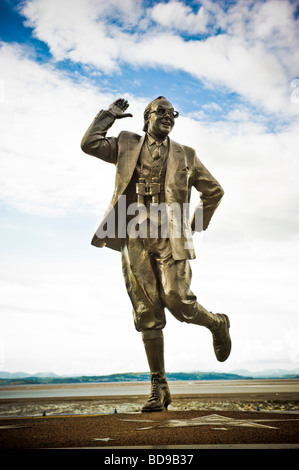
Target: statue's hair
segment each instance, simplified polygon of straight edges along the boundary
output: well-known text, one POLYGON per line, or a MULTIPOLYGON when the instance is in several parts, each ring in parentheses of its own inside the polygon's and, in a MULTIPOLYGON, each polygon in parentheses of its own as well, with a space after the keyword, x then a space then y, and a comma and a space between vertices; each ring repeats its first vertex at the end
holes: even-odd
POLYGON ((162 99, 166 100, 167 99, 163 96, 160 96, 158 97, 149 103, 146 107, 144 111, 144 124, 143 131, 146 132, 147 132, 148 128, 148 117, 151 110, 152 106, 157 100, 161 100, 162 99))

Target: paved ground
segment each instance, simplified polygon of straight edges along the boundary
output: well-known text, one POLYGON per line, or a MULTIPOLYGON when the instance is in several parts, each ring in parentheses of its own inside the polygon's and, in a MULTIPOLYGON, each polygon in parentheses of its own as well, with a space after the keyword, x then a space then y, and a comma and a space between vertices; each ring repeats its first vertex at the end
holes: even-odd
POLYGON ((4 450, 39 449, 103 449, 111 455, 111 451, 134 449, 209 449, 240 449, 244 448, 275 449, 294 449, 299 450, 299 413, 251 412, 193 411, 177 412, 170 411, 161 413, 137 413, 101 415, 74 415, 0 419, 0 449, 4 450))

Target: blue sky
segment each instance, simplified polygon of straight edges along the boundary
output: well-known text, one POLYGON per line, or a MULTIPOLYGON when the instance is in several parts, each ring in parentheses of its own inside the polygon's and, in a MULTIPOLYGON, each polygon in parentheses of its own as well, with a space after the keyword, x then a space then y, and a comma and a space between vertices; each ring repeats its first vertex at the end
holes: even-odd
MULTIPOLYGON (((168 314, 164 335, 167 371, 209 370, 228 371, 240 369, 259 370, 274 368, 299 368, 298 275, 298 242, 299 54, 298 1, 226 1, 60 0, 2 1, 0 5, 0 157, 1 161, 0 184, 0 319, 0 369, 10 371, 51 371, 61 374, 98 374, 148 370, 140 336, 134 329, 130 303, 124 287, 119 254, 107 249, 96 249, 90 245, 91 238, 112 196, 114 185, 114 167, 82 153, 80 139, 97 112, 121 96, 128 99, 133 117, 116 123, 109 133, 114 136, 124 129, 142 133, 143 109, 157 95, 165 95, 180 113, 171 137, 178 142, 195 148, 199 157, 223 186, 225 195, 207 231, 194 237, 197 258, 192 262, 193 290, 202 304, 211 311, 227 313, 231 317, 232 353, 227 363, 220 364, 215 360, 209 330, 179 323, 168 314)), ((192 196, 195 205, 198 196, 192 196)))

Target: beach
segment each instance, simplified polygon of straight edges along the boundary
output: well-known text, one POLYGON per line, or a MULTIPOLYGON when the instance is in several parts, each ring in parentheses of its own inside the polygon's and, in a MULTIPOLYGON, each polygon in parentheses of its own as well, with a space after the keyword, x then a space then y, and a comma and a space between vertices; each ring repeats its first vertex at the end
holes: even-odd
MULTIPOLYGON (((11 417, 68 415, 129 413, 139 413, 149 393, 150 387, 149 382, 123 382, 121 383, 88 383, 66 384, 24 385, 9 385, 0 387, 0 418, 11 417)), ((299 380, 294 379, 286 380, 271 379, 267 380, 241 380, 193 381, 177 381, 169 383, 173 401, 169 407, 169 411, 248 411, 286 411, 299 412, 299 380)))

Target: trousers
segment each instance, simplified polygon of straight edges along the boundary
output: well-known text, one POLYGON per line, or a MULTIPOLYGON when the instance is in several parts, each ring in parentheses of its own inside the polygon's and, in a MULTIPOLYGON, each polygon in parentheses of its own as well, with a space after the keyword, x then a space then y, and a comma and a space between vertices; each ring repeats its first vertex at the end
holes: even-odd
POLYGON ((214 315, 198 303, 196 297, 190 289, 192 274, 189 260, 173 260, 169 238, 142 238, 138 237, 134 238, 129 237, 122 248, 122 268, 127 291, 133 307, 133 315, 135 327, 138 331, 144 332, 148 330, 162 330, 166 324, 165 307, 178 321, 211 327, 214 321, 214 315))

